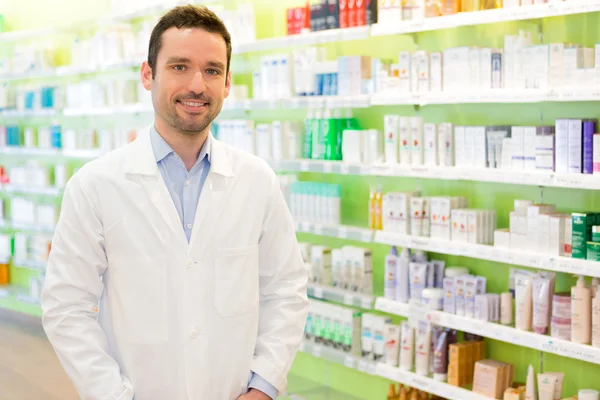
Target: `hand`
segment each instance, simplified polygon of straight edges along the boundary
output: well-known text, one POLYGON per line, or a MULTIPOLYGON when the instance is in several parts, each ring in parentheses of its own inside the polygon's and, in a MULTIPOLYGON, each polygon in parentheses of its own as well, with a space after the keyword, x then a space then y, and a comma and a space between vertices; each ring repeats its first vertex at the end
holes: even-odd
POLYGON ((256 389, 252 388, 249 392, 245 394, 240 396, 237 400, 272 400, 269 396, 262 392, 256 389))

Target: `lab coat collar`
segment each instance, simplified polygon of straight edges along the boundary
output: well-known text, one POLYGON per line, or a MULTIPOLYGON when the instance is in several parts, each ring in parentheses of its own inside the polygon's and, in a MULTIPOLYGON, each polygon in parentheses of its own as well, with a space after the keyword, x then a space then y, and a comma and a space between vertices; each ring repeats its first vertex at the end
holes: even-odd
MULTIPOLYGON (((153 176, 157 176, 159 171, 150 136, 150 132, 153 127, 151 124, 147 129, 142 131, 138 136, 135 141, 130 144, 128 156, 126 160, 125 169, 125 173, 153 176)), ((227 177, 235 177, 232 169, 230 159, 230 155, 225 145, 214 138, 210 132, 210 160, 211 164, 209 173, 213 173, 227 177)))

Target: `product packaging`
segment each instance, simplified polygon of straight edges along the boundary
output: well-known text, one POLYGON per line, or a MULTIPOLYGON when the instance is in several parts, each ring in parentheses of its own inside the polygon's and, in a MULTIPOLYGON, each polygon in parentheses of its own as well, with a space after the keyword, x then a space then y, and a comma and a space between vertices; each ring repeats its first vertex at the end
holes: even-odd
POLYGON ((412 262, 409 264, 410 274, 410 300, 417 304, 421 304, 421 299, 422 291, 425 287, 427 275, 427 263, 412 262))
POLYGON ((415 339, 415 334, 414 330, 411 326, 408 321, 403 321, 401 325, 401 338, 400 361, 400 368, 408 371, 412 371, 414 362, 414 357, 415 349, 414 345, 415 339))
POLYGON ((530 331, 532 330, 532 310, 533 306, 532 301, 532 282, 533 278, 529 275, 518 273, 515 275, 516 297, 516 328, 521 330, 530 331))
POLYGON ((549 375, 545 374, 538 374, 538 388, 539 400, 554 400, 554 394, 556 382, 556 376, 549 375))
POLYGON ((443 301, 443 311, 447 313, 454 314, 456 313, 455 288, 455 278, 451 277, 446 277, 443 281, 444 298, 443 301))
POLYGON ((445 382, 447 380, 448 372, 448 331, 444 330, 437 339, 435 343, 434 356, 434 362, 433 366, 434 372, 433 376, 434 380, 439 381, 445 382))
POLYGON ((585 284, 584 276, 579 276, 576 286, 572 287, 571 292, 571 341, 575 343, 584 344, 591 344, 591 291, 585 284))
POLYGON ((396 367, 399 365, 400 343, 401 330, 400 326, 392 324, 386 324, 385 329, 385 363, 394 367, 396 367))
POLYGON ((550 304, 551 298, 551 282, 549 279, 540 277, 534 277, 532 283, 533 305, 533 329, 535 333, 545 334, 548 332, 550 304))

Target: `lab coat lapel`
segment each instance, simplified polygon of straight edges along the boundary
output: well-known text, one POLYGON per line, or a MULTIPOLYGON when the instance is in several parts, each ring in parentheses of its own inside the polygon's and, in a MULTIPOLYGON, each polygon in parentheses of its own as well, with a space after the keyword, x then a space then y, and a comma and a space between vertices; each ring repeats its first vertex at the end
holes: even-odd
POLYGON ((211 137, 211 165, 210 170, 200 196, 197 209, 190 243, 194 243, 200 232, 207 232, 202 226, 214 226, 219 217, 224 210, 223 204, 226 202, 226 197, 231 191, 235 177, 232 170, 229 158, 229 154, 223 144, 211 137))
POLYGON ((136 180, 139 184, 144 186, 145 191, 149 193, 150 201, 155 207, 161 217, 177 237, 187 242, 177 211, 159 170, 152 148, 150 137, 149 128, 138 136, 128 149, 129 153, 126 161, 125 170, 126 174, 138 175, 143 176, 143 179, 136 180))

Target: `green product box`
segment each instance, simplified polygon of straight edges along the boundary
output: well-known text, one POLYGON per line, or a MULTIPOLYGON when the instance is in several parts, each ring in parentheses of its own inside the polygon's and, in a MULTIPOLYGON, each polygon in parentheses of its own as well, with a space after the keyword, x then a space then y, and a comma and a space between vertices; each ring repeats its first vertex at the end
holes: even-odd
POLYGON ((587 259, 587 243, 591 238, 592 225, 593 227, 595 225, 599 215, 595 213, 572 213, 572 258, 583 259, 587 259))
POLYGON ((598 233, 592 232, 591 241, 596 242, 600 242, 600 233, 598 233))
POLYGON ((587 241, 587 260, 594 261, 600 261, 600 242, 589 241, 588 243, 587 241))

